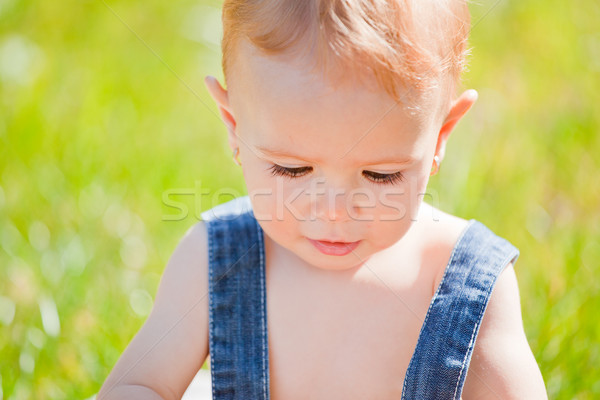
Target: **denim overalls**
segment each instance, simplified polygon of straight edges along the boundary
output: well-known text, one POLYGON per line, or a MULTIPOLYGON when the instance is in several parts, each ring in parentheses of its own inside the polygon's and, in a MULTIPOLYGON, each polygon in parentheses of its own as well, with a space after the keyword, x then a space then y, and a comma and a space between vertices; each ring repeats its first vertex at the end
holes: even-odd
MULTIPOLYGON (((248 195, 219 205, 201 214, 208 231, 209 267, 209 343, 213 400, 228 400, 269 399, 269 370, 265 262, 263 231, 253 215, 248 195)), ((461 394, 480 324, 494 285, 498 276, 509 262, 515 262, 519 255, 518 249, 504 239, 499 237, 478 221, 471 219, 455 245, 443 277, 431 302, 404 380, 402 399, 459 399, 461 394)))

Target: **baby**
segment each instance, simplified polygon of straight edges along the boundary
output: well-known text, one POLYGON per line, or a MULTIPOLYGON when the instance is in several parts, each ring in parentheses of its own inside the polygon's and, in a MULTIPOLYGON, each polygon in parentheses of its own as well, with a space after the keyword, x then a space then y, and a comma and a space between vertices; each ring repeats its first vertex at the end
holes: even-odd
POLYGON ((184 236, 165 268, 151 315, 124 352, 98 394, 98 399, 179 399, 209 355, 214 399, 476 399, 546 399, 545 385, 524 333, 514 264, 520 252, 480 222, 452 216, 423 201, 429 177, 439 170, 450 133, 478 98, 474 89, 455 96, 464 62, 470 19, 465 0, 225 0, 223 6, 223 67, 227 90, 211 76, 204 80, 225 124, 235 161, 241 166, 249 195, 212 207, 184 236))

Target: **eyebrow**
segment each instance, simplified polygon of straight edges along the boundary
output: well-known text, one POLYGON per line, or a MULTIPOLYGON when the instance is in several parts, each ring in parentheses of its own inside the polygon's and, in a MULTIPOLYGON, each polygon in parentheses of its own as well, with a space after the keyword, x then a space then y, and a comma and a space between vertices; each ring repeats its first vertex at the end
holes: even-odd
MULTIPOLYGON (((359 163, 361 165, 393 164, 409 164, 415 161, 412 157, 402 156, 389 156, 385 158, 380 158, 359 163)), ((270 149, 260 146, 256 146, 256 149, 266 155, 271 156, 279 157, 292 158, 308 162, 312 161, 307 158, 287 152, 288 151, 277 149, 270 149)))

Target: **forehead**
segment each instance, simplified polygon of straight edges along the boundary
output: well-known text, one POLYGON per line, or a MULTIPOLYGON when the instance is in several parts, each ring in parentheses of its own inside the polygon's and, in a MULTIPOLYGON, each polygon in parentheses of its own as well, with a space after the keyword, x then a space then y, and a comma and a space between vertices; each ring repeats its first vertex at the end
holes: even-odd
POLYGON ((309 158, 320 158, 341 156, 347 153, 347 159, 352 160, 353 156, 372 158, 376 155, 398 155, 418 157, 418 153, 423 152, 435 118, 436 102, 422 98, 403 103, 396 103, 377 83, 374 77, 363 75, 360 81, 351 77, 335 83, 326 77, 311 73, 307 63, 287 56, 265 56, 249 45, 244 45, 238 54, 234 76, 228 83, 231 106, 235 115, 238 134, 252 144, 264 148, 293 149, 309 158))

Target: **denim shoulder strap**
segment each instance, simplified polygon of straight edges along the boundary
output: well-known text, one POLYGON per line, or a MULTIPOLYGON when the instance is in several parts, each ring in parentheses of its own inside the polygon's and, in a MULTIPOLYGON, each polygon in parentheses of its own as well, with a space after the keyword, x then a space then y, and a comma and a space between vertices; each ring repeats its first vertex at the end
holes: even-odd
POLYGON ((506 240, 496 235, 483 224, 472 219, 455 245, 442 279, 433 298, 421 329, 419 338, 405 376, 402 399, 456 399, 460 398, 478 331, 493 288, 497 278, 510 261, 515 262, 519 255, 519 250, 506 240))
POLYGON ((202 218, 207 225, 209 257, 209 349, 211 362, 212 396, 213 400, 256 399, 269 400, 268 342, 267 329, 265 264, 264 257, 263 233, 253 214, 248 196, 244 196, 220 205, 202 213, 202 218))

